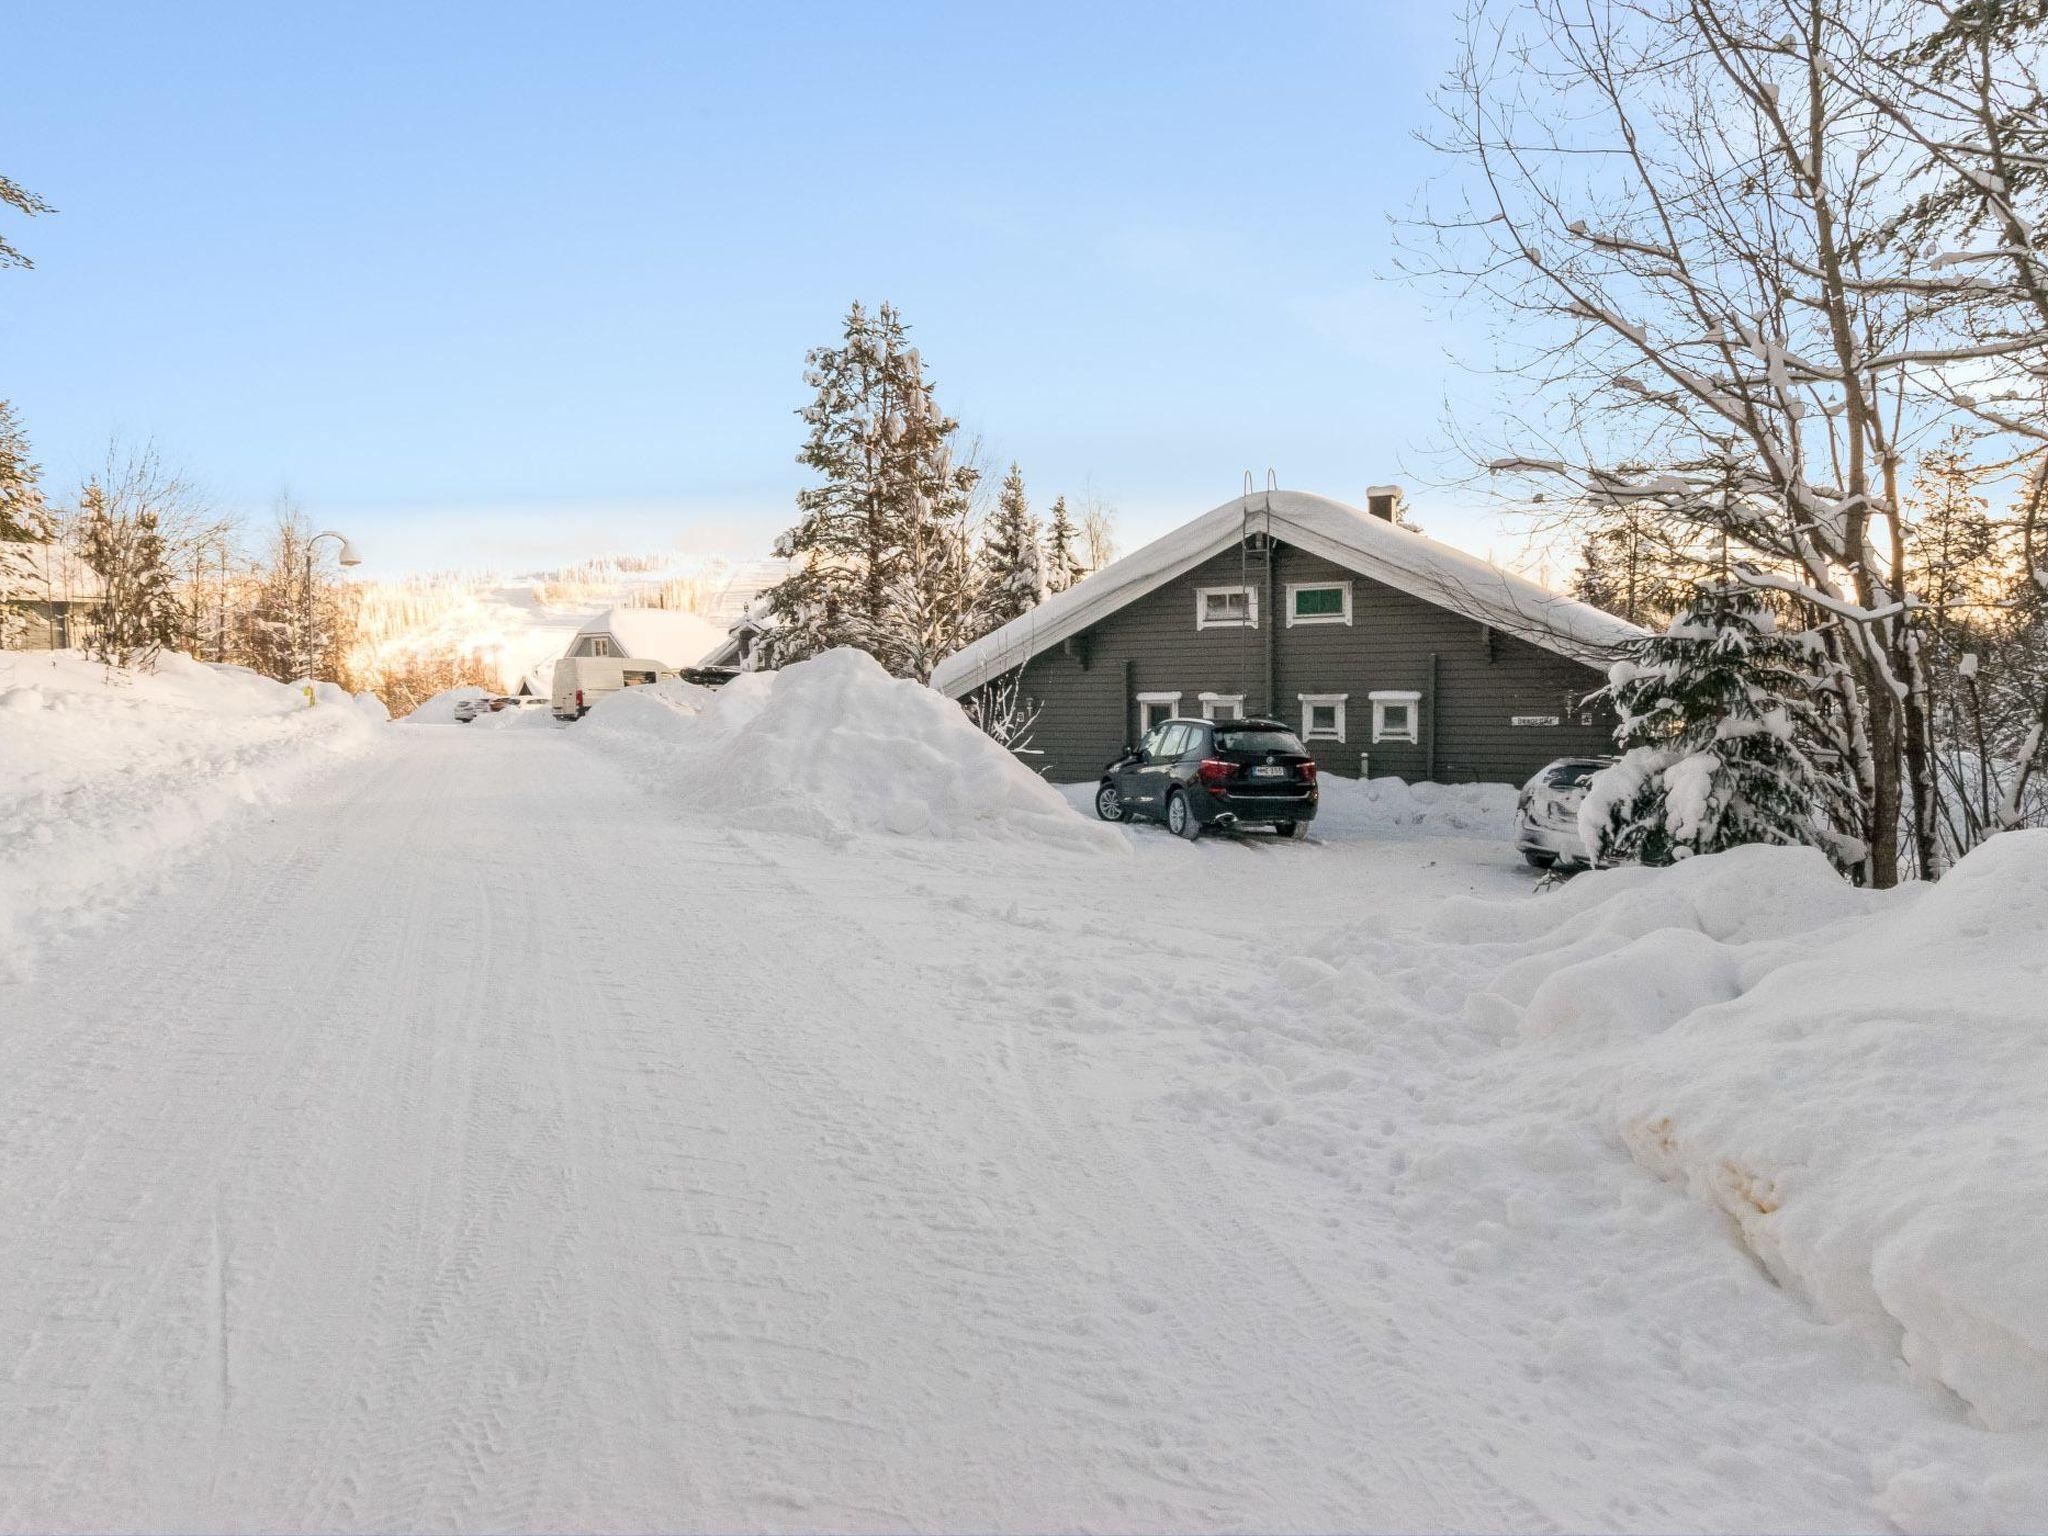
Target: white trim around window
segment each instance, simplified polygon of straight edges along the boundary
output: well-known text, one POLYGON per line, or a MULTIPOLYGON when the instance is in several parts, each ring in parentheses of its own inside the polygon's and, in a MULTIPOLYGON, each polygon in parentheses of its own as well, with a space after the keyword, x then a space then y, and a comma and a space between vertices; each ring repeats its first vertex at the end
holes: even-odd
POLYGON ((1289 583, 1286 588, 1286 626, 1339 624, 1349 626, 1353 621, 1353 590, 1351 580, 1289 583), (1319 613, 1302 614, 1298 612, 1299 594, 1312 591, 1327 592, 1332 590, 1341 591, 1341 611, 1334 613, 1319 613))
POLYGON ((1222 720, 1242 720, 1244 716, 1244 694, 1231 695, 1209 692, 1198 694, 1203 719, 1211 721, 1222 720))
POLYGON ((1196 629, 1258 627, 1258 595, 1255 586, 1217 586, 1196 588, 1196 629), (1211 615, 1210 597, 1237 598, 1240 612, 1211 615))
POLYGON ((1139 734, 1141 738, 1166 720, 1179 715, 1182 695, 1178 692, 1141 692, 1134 695, 1138 710, 1139 734))
POLYGON ((1297 696, 1301 708, 1301 737, 1304 742, 1320 740, 1343 742, 1346 736, 1346 702, 1349 694, 1301 694, 1297 696), (1317 710, 1330 710, 1334 725, 1317 726, 1317 710))
POLYGON ((1420 692, 1413 690, 1374 690, 1369 695, 1373 709, 1372 742, 1402 742, 1415 743, 1419 741, 1419 712, 1420 692))

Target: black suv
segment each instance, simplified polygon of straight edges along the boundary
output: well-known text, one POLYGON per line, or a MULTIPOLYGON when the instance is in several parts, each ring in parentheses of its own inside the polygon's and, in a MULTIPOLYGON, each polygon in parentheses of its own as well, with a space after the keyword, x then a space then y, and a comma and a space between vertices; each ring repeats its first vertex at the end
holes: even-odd
POLYGON ((1175 834, 1193 840, 1208 826, 1270 825, 1282 836, 1301 837, 1316 814, 1318 795, 1317 765, 1294 732, 1282 722, 1261 719, 1227 720, 1172 719, 1154 728, 1139 745, 1106 767, 1094 799, 1098 817, 1113 822, 1139 818, 1162 820, 1175 834))

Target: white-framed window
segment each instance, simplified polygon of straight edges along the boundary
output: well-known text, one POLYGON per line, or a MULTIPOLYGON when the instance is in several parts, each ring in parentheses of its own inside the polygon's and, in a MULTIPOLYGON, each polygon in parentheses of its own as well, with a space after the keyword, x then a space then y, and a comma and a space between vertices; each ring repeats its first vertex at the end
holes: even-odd
POLYGON ((1412 690, 1375 690, 1369 694, 1373 710, 1372 742, 1419 742, 1419 710, 1420 692, 1412 690))
POLYGON ((1138 714, 1138 732, 1141 737, 1149 733, 1161 723, 1179 714, 1181 694, 1177 692, 1141 692, 1136 695, 1138 714))
POLYGON ((1346 735, 1346 708, 1347 694, 1302 694, 1297 696, 1301 709, 1301 736, 1304 742, 1326 740, 1342 742, 1346 735))
POLYGON ((1206 720, 1240 720, 1244 718, 1244 694, 1234 695, 1204 692, 1198 696, 1201 704, 1202 718, 1206 720))
POLYGON ((1286 626, 1322 624, 1350 625, 1353 621, 1352 582, 1346 581, 1291 583, 1287 586, 1286 626))
POLYGON ((608 657, 612 655, 611 643, 608 637, 593 637, 590 642, 590 648, 587 654, 593 657, 608 657))
POLYGON ((1216 627, 1258 627, 1257 590, 1251 587, 1228 586, 1199 588, 1196 592, 1196 618, 1198 630, 1216 627))

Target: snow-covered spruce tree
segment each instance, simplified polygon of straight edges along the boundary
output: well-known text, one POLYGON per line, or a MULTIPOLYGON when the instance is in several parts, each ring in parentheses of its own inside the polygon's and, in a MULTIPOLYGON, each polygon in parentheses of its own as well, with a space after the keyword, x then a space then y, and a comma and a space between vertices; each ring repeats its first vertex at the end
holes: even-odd
POLYGON ((823 482, 798 492, 799 521, 778 540, 777 553, 793 562, 792 574, 765 595, 777 620, 770 659, 779 666, 840 644, 866 650, 897 675, 919 675, 933 644, 950 643, 967 615, 948 611, 965 587, 954 548, 977 475, 970 465, 954 465, 948 445, 958 426, 939 409, 899 313, 886 303, 872 317, 856 302, 847 314, 840 346, 810 351, 805 378, 817 395, 801 413, 810 430, 798 460, 818 474, 823 482))
POLYGON ((1068 512, 1066 498, 1062 495, 1054 500, 1047 523, 1044 548, 1044 568, 1048 595, 1067 590, 1086 573, 1079 555, 1083 536, 1068 512))
POLYGON ((184 614, 178 596, 177 581, 155 511, 147 508, 131 511, 114 509, 101 482, 90 479, 80 497, 80 554, 101 581, 101 600, 95 607, 87 641, 87 652, 107 665, 125 668, 147 665, 163 650, 181 645, 184 614))
POLYGON ((56 528, 41 491, 40 470, 10 402, 0 399, 0 649, 18 642, 23 606, 32 599, 37 570, 35 558, 26 546, 48 544, 55 536, 56 528))
POLYGON ((1725 588, 1700 591, 1664 633, 1640 639, 1612 669, 1604 691, 1621 717, 1615 736, 1623 758, 1592 778, 1581 812, 1581 832, 1600 863, 1638 862, 1655 865, 1751 843, 1823 846, 1845 867, 1859 860, 1863 851, 1827 826, 1828 784, 1808 753, 1820 734, 1814 699, 1821 657, 1808 636, 1780 634, 1774 617, 1749 594, 1725 588))
POLYGON ((1031 516, 1021 471, 1013 461, 1000 487, 996 508, 985 529, 980 558, 982 573, 982 603, 977 629, 986 634, 1035 607, 1047 594, 1037 521, 1031 516))

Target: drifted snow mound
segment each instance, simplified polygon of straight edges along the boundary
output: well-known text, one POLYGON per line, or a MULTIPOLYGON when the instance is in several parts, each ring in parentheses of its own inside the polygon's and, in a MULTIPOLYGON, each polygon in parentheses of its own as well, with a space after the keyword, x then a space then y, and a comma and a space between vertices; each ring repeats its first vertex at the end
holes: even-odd
MULTIPOLYGON (((1882 893, 1852 890, 1811 850, 1753 847, 1688 861, 1669 870, 1621 870, 1581 878, 1559 895, 1511 908, 1476 902, 1449 904, 1435 924, 1440 937, 1500 947, 1505 969, 1468 1007, 1575 1055, 1635 1160, 1727 1214, 1732 1234, 1773 1276, 1832 1320, 1852 1324, 1900 1355, 1917 1378, 1954 1394, 1986 1430, 2030 1433, 2048 1447, 2048 1163, 2048 830, 2004 833, 1970 854, 1938 884, 1882 893)), ((1955 1505, 1902 1472, 1880 1506, 1909 1527, 1955 1505)), ((2048 1518, 2048 1457, 2036 1477, 2001 1494, 2048 1518)), ((1991 1525, 2010 1523, 1990 1506, 1977 1512, 1991 1525)))
POLYGON ((278 683, 241 668, 209 665, 166 653, 148 671, 116 672, 76 652, 0 653, 0 975, 22 972, 33 938, 84 921, 145 891, 181 851, 243 805, 289 798, 320 767, 368 751, 378 738, 381 704, 374 710, 330 684, 303 685, 278 683))
POLYGON ((967 720, 957 704, 926 686, 892 677, 866 654, 842 648, 772 673, 746 674, 703 699, 672 686, 626 690, 593 710, 583 725, 598 727, 595 738, 641 750, 659 742, 661 771, 688 803, 759 829, 801 832, 835 841, 866 834, 943 839, 1020 838, 1086 849, 1126 851, 1128 844, 1114 828, 1080 818, 1052 788, 967 720))
POLYGON ((623 688, 595 702, 581 724, 582 731, 605 735, 650 737, 657 740, 673 739, 684 721, 691 721, 704 712, 715 696, 713 690, 677 678, 660 682, 623 688))

